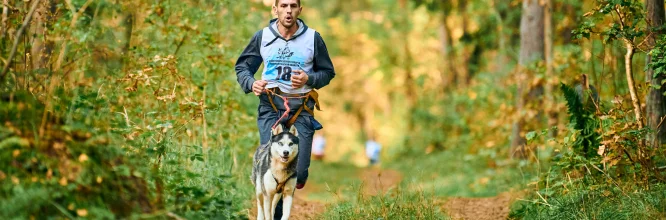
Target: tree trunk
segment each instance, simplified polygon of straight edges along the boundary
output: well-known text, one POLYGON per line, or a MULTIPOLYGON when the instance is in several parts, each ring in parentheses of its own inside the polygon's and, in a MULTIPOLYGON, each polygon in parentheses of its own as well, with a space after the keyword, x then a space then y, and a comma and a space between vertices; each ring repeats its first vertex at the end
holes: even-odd
MULTIPOLYGON (((656 89, 655 87, 651 86, 650 87, 646 100, 647 108, 647 120, 648 126, 655 132, 648 136, 648 143, 654 147, 660 147, 666 143, 666 130, 661 126, 663 118, 666 116, 666 96, 663 95, 666 91, 666 86, 661 84, 666 78, 663 74, 653 77, 654 71, 651 67, 647 69, 646 76, 651 85, 655 85, 659 85, 662 88, 656 89)), ((665 19, 664 0, 646 0, 646 6, 647 10, 649 27, 654 28, 664 25, 666 18, 665 19)), ((656 39, 662 36, 663 31, 658 31, 649 37, 648 41, 649 51, 656 45, 656 39)), ((648 54, 647 59, 647 63, 651 63, 652 57, 648 54)))
POLYGON ((442 60, 441 75, 442 87, 445 91, 451 83, 451 79, 453 78, 449 76, 455 74, 455 72, 451 66, 449 60, 450 58, 449 53, 452 47, 451 48, 450 32, 447 26, 446 21, 447 16, 446 12, 442 12, 441 19, 440 36, 441 46, 442 60))
POLYGON ((507 57, 507 43, 506 38, 504 33, 505 23, 497 7, 498 3, 496 2, 502 0, 494 0, 493 3, 494 7, 491 9, 498 22, 497 30, 498 34, 498 55, 495 60, 496 64, 496 68, 503 74, 507 72, 506 70, 507 64, 509 60, 507 57))
POLYGON ((625 72, 628 85, 629 88, 635 115, 639 128, 643 128, 643 125, 641 113, 640 101, 638 97, 633 77, 633 73, 632 69, 633 67, 632 63, 634 52, 634 47, 632 43, 628 40, 624 38, 626 48, 625 61, 625 72))
POLYGON ((544 41, 544 7, 538 0, 523 0, 521 22, 520 30, 521 34, 521 39, 519 63, 519 69, 516 75, 517 90, 516 97, 516 105, 517 117, 512 127, 512 136, 511 151, 512 157, 525 157, 525 147, 526 141, 522 133, 522 129, 524 122, 522 117, 526 101, 523 94, 527 86, 525 82, 527 78, 527 66, 533 62, 543 61, 545 44, 544 41))
POLYGON ((128 11, 129 12, 125 12, 125 13, 123 21, 124 32, 125 32, 123 37, 124 43, 122 47, 121 61, 122 65, 121 70, 125 71, 126 64, 128 59, 129 59, 129 53, 131 46, 131 41, 134 24, 134 15, 133 13, 128 11))
MULTIPOLYGON (((550 82, 553 77, 553 40, 552 29, 553 31, 552 22, 552 0, 546 0, 546 3, 544 11, 544 37, 545 35, 544 43, 546 66, 546 74, 545 93, 547 104, 546 110, 548 117, 548 128, 550 128, 557 125, 557 120, 558 116, 557 112, 555 108, 555 101, 553 91, 553 87, 550 82)), ((552 138, 557 136, 557 129, 550 129, 549 132, 549 136, 552 138)))
POLYGON ((3 0, 2 15, 2 17, 0 21, 1 22, 0 27, 0 40, 4 40, 4 38, 6 35, 8 28, 8 20, 9 10, 8 6, 9 4, 8 0, 3 0))
POLYGON ((41 3, 35 15, 35 19, 36 25, 32 26, 32 35, 36 36, 31 50, 32 58, 32 64, 34 69, 43 69, 48 67, 48 63, 50 59, 53 49, 54 43, 47 34, 47 32, 51 27, 53 20, 54 12, 55 14, 56 5, 54 0, 48 0, 42 3, 41 3))
POLYGON ((465 85, 466 86, 471 77, 470 74, 470 60, 472 53, 472 49, 473 45, 467 45, 466 39, 470 38, 470 33, 468 33, 468 26, 469 22, 466 13, 467 1, 458 1, 458 12, 460 15, 462 22, 462 27, 463 34, 459 42, 462 46, 459 52, 460 63, 462 68, 458 70, 459 76, 456 78, 457 82, 455 82, 457 86, 465 85))

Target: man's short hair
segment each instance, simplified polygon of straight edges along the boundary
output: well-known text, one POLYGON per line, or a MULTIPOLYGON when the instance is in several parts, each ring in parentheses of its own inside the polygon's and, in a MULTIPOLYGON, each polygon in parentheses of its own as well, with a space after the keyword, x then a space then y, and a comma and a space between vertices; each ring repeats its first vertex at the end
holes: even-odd
MULTIPOLYGON (((275 4, 273 5, 278 6, 278 4, 280 0, 275 0, 275 4)), ((297 0, 298 5, 301 6, 301 0, 297 0)))

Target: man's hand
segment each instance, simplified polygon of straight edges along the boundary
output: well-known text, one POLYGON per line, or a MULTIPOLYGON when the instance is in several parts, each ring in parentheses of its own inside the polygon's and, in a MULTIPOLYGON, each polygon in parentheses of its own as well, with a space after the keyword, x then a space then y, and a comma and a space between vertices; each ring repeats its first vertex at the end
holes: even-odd
POLYGON ((252 85, 252 90, 255 95, 258 96, 264 91, 266 84, 267 86, 267 81, 263 80, 256 80, 252 85))
POLYGON ((297 89, 303 87, 307 81, 308 81, 309 77, 303 70, 294 70, 292 75, 291 77, 292 87, 293 89, 297 89))

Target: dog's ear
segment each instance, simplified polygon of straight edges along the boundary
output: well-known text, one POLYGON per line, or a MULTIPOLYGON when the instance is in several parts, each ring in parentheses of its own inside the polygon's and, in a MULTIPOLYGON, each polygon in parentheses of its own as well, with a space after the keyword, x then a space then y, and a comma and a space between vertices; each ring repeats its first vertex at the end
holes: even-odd
POLYGON ((295 126, 293 125, 292 125, 289 130, 289 133, 293 134, 294 136, 298 137, 298 132, 295 126))
POLYGON ((284 130, 283 126, 282 124, 278 124, 275 128, 272 128, 272 135, 274 135, 274 136, 279 134, 283 132, 284 130))

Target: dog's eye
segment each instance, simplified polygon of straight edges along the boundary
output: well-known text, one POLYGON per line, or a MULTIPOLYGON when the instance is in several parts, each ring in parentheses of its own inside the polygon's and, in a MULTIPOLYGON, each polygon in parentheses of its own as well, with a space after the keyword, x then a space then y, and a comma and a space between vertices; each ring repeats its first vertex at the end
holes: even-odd
POLYGON ((289 145, 290 147, 294 145, 293 143, 289 143, 289 145))
POLYGON ((278 142, 280 146, 283 146, 284 144, 282 142, 278 142))

